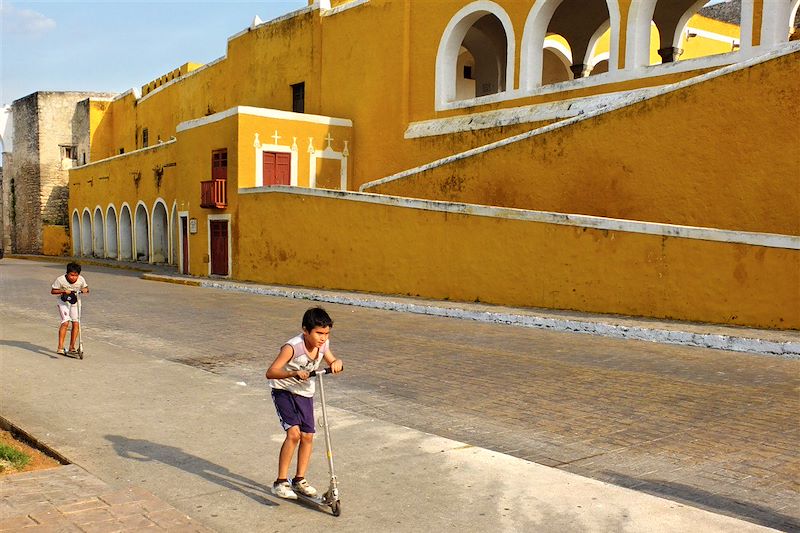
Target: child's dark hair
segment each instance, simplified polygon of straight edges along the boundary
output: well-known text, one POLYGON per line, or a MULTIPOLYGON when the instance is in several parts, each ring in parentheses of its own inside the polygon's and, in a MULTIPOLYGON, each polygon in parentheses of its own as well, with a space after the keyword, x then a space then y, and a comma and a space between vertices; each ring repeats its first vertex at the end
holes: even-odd
POLYGON ((333 327, 333 321, 326 311, 320 307, 315 307, 307 310, 304 314, 302 320, 302 326, 305 331, 310 332, 317 327, 333 327))
POLYGON ((81 268, 80 264, 73 262, 71 262, 66 265, 66 273, 70 273, 73 272, 80 274, 81 272, 81 268))

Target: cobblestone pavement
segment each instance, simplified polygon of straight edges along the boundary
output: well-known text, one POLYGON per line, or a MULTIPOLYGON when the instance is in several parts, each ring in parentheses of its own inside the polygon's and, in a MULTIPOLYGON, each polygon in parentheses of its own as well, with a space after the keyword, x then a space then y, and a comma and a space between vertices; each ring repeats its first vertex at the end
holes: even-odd
POLYGON ((74 464, 55 468, 7 476, 0 478, 0 531, 101 533, 153 531, 212 533, 209 529, 201 525, 147 491, 137 487, 115 490, 74 464))
MULTIPOLYGON (((347 368, 329 392, 330 404, 362 414, 668 498, 787 531, 800 531, 800 422, 800 360, 594 337, 326 304, 334 319, 333 348, 347 368)), ((299 330, 300 317, 310 302, 144 281, 135 273, 91 267, 84 272, 93 292, 84 302, 84 334, 89 357, 93 338, 188 364, 264 387, 263 372, 283 342, 299 330)), ((37 320, 56 320, 48 287, 64 266, 5 260, 6 272, 0 278, 0 289, 7 295, 13 282, 15 299, 0 302, 37 320)))

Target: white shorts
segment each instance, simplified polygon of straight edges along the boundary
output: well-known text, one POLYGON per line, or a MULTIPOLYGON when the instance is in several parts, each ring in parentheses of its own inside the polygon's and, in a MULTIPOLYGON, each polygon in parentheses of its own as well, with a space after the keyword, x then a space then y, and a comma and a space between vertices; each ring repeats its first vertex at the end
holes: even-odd
POLYGON ((62 324, 70 321, 75 322, 79 322, 78 309, 78 304, 71 304, 67 302, 59 302, 57 305, 62 324))

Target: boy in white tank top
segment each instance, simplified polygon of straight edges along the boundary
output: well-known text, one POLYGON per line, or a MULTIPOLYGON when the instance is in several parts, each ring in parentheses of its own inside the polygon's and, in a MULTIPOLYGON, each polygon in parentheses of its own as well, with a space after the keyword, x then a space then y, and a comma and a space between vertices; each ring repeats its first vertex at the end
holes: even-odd
POLYGON ((310 379, 310 373, 318 369, 323 360, 329 365, 334 373, 342 372, 343 362, 336 358, 330 348, 329 335, 334 322, 323 308, 317 307, 306 310, 302 320, 302 333, 292 338, 283 345, 277 357, 265 373, 270 385, 273 401, 286 436, 279 454, 278 476, 272 487, 272 493, 282 498, 297 499, 296 491, 311 497, 317 496, 317 490, 306 482, 305 475, 312 450, 315 428, 314 423, 313 398, 315 391, 315 381, 310 379), (296 473, 290 485, 288 478, 288 472, 296 447, 297 451, 296 473))

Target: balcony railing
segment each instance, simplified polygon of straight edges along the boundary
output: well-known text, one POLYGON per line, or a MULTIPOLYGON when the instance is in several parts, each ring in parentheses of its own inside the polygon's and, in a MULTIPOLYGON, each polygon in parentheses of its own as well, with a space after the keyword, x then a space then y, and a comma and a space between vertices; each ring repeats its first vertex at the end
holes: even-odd
POLYGON ((201 182, 201 208, 214 208, 221 209, 227 207, 226 179, 214 179, 201 182))

